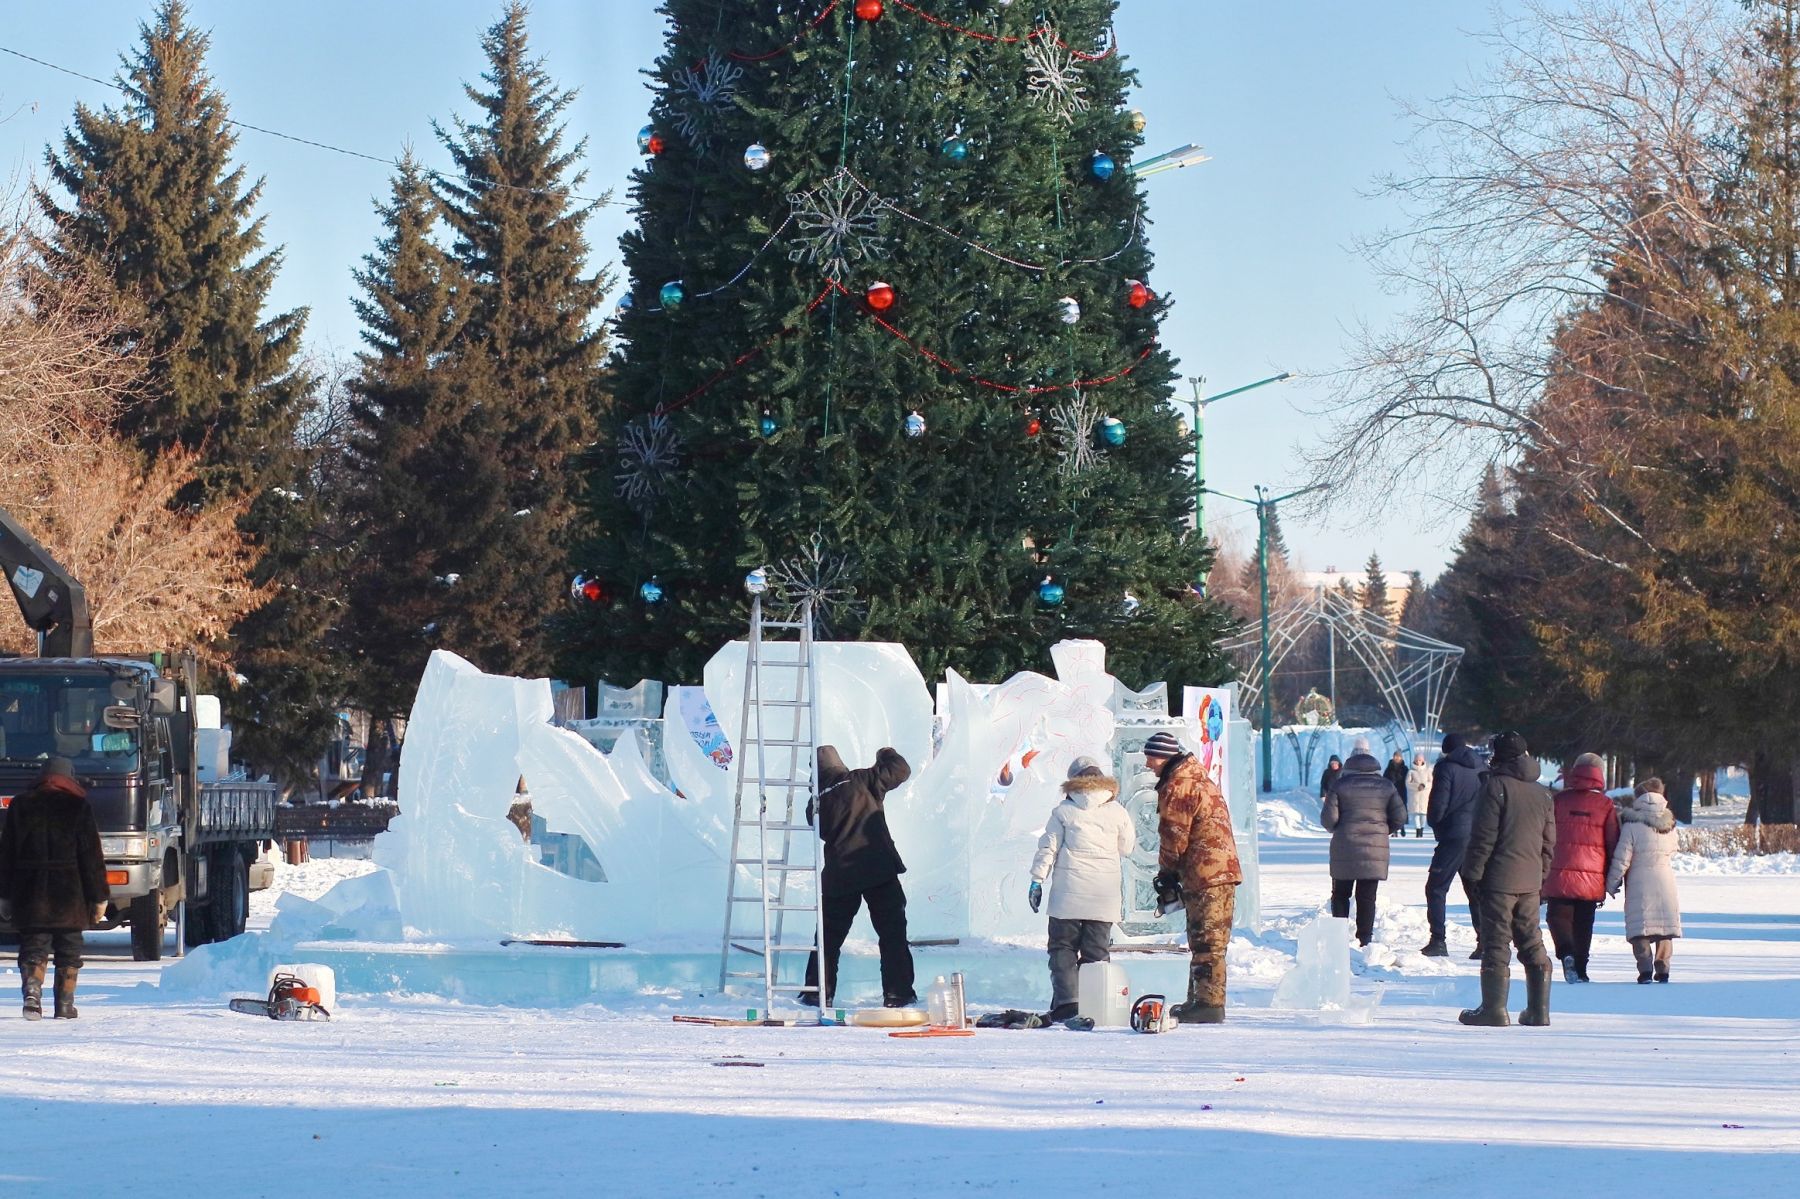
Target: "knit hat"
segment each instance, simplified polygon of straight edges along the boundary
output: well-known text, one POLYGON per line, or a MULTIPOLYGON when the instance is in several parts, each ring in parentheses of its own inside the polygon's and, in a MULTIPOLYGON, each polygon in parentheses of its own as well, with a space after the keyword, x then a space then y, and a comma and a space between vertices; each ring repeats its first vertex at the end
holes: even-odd
POLYGON ((1352 748, 1352 753, 1366 754, 1371 753, 1371 746, 1369 740, 1366 736, 1359 736, 1354 740, 1352 748))
POLYGON ((1664 794, 1664 783, 1660 778, 1654 776, 1637 783, 1634 789, 1634 795, 1642 795, 1646 793, 1664 794))
POLYGON ((1176 738, 1170 732, 1160 731, 1150 735, 1143 748, 1143 752, 1146 757, 1171 758, 1180 756, 1182 749, 1176 738))
POLYGON ((1445 735, 1442 744, 1442 753, 1447 755, 1465 747, 1467 741, 1461 734, 1452 732, 1445 735))
POLYGON ((56 776, 74 779, 74 767, 70 758, 62 756, 53 756, 45 760, 40 777, 45 778, 56 776))
POLYGON ((1524 737, 1516 732, 1508 732, 1495 735, 1491 743, 1491 760, 1496 764, 1513 761, 1528 755, 1529 748, 1524 737))
POLYGON ((1105 768, 1099 760, 1090 756, 1081 756, 1072 761, 1068 771, 1067 778, 1072 780, 1081 777, 1108 777, 1105 768))

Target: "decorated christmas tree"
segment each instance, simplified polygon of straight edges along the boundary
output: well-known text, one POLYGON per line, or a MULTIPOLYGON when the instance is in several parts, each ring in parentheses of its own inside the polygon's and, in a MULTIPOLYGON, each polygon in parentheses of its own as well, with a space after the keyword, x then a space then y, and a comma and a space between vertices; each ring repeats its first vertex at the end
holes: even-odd
POLYGON ((1112 669, 1129 681, 1215 682, 1229 670, 1215 644, 1228 619, 1190 586, 1207 571, 1211 552, 1192 532, 1189 448, 1167 403, 1176 370, 1157 333, 1168 298, 1154 289, 1143 188, 1131 172, 1145 124, 1126 104, 1132 76, 1111 28, 1114 0, 1066 0, 1053 8, 991 0, 934 0, 933 4, 665 0, 668 34, 632 194, 638 225, 622 242, 629 283, 616 318, 611 421, 592 461, 564 663, 572 675, 695 679, 718 645, 745 632, 745 573, 766 566, 777 609, 809 599, 830 637, 903 642, 929 678, 949 666, 980 680, 1048 666, 1046 647, 1065 637, 1098 637, 1110 645, 1112 669))

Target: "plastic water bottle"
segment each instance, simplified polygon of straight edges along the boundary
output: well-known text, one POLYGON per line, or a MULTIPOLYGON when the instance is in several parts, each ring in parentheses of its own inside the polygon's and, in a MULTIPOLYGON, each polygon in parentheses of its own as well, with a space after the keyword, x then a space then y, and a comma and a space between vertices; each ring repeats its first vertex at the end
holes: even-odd
POLYGON ((932 1027, 952 1027, 953 988, 944 976, 939 975, 928 989, 927 996, 928 1021, 932 1027))

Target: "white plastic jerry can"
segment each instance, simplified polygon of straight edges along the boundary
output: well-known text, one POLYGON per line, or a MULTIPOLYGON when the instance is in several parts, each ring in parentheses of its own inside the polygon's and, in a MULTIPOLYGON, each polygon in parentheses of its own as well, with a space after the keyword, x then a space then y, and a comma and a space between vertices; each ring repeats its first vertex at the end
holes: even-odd
POLYGON ((1131 994, 1129 980, 1123 968, 1109 961, 1084 963, 1080 966, 1078 976, 1078 1009, 1081 1016, 1093 1019, 1097 1027, 1128 1027, 1130 1022, 1131 994))

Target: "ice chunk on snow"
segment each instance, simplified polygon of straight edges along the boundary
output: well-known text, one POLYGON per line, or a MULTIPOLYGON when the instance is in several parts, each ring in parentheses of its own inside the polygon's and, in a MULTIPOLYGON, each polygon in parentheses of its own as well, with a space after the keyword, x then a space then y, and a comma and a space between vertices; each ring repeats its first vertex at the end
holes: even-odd
POLYGON ((1277 986, 1271 1006, 1282 1009, 1345 1009, 1350 1003, 1350 923, 1348 919, 1320 916, 1301 928, 1297 934, 1296 963, 1277 986))

